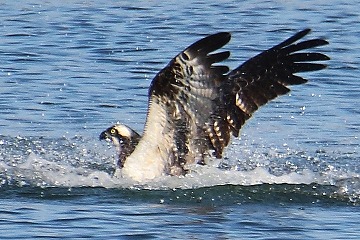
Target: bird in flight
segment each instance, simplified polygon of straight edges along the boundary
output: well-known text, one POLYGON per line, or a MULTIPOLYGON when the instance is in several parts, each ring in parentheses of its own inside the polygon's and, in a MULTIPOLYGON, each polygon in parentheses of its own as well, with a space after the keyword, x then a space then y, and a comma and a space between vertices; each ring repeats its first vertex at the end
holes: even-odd
POLYGON ((328 44, 326 40, 321 39, 299 40, 309 33, 311 29, 305 29, 277 45, 257 55, 231 71, 223 63, 230 55, 230 51, 217 51, 230 41, 231 34, 227 32, 222 32, 210 35, 192 44, 170 61, 168 65, 159 72, 152 81, 148 94, 149 98, 146 122, 142 136, 126 125, 118 123, 102 132, 99 139, 108 139, 116 146, 118 154, 117 171, 123 176, 139 182, 148 181, 164 175, 181 175, 186 174, 189 164, 205 164, 210 157, 222 158, 224 149, 229 143, 232 136, 238 137, 240 129, 258 108, 273 99, 290 91, 289 85, 304 84, 307 80, 295 74, 302 72, 322 70, 326 65, 316 61, 325 61, 330 59, 324 54, 306 50, 328 44))

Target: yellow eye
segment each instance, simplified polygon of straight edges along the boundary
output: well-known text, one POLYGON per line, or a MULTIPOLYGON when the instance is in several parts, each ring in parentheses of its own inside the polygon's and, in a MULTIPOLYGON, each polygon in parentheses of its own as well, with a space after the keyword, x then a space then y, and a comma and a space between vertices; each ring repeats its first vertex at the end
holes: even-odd
POLYGON ((113 127, 110 131, 111 134, 114 135, 116 134, 116 131, 113 127))

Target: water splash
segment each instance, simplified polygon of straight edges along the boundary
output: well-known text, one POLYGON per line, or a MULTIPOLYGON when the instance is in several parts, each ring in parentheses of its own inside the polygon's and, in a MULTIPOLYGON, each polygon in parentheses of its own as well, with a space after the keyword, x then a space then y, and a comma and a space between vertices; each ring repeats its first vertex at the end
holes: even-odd
POLYGON ((347 163, 342 166, 335 166, 333 162, 339 162, 339 155, 331 156, 320 150, 312 154, 287 148, 275 148, 257 147, 252 150, 235 154, 232 150, 224 160, 214 160, 211 165, 204 166, 196 165, 192 166, 190 173, 185 176, 177 177, 165 176, 150 182, 141 185, 128 179, 113 177, 115 153, 112 147, 102 143, 81 137, 53 139, 37 138, 8 137, 0 136, 0 187, 9 186, 15 186, 19 187, 30 186, 45 188, 50 187, 70 188, 83 187, 98 187, 114 189, 166 190, 173 189, 193 189, 212 188, 218 186, 226 186, 255 187, 264 185, 280 186, 284 184, 312 186, 316 190, 316 186, 332 186, 326 191, 315 190, 314 194, 324 195, 332 198, 335 196, 348 199, 349 203, 360 203, 360 175, 349 166, 349 155, 346 156, 347 163))

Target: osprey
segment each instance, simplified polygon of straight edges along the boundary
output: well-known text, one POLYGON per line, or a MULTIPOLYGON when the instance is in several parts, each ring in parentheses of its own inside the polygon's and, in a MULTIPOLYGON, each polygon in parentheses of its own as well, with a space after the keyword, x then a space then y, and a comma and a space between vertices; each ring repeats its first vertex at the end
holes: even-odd
POLYGON ((117 124, 109 128, 100 134, 100 139, 108 139, 116 145, 119 157, 117 166, 122 175, 139 182, 147 181, 166 174, 173 175, 181 175, 186 173, 188 164, 196 163, 205 165, 209 152, 217 158, 221 158, 225 147, 229 144, 231 136, 238 137, 240 129, 258 108, 273 99, 290 91, 287 85, 304 84, 307 80, 294 74, 299 72, 314 71, 326 68, 325 64, 313 62, 329 60, 329 57, 321 53, 303 51, 311 48, 329 44, 325 39, 315 39, 297 42, 309 33, 311 29, 305 29, 279 44, 255 56, 230 72, 228 67, 220 64, 230 56, 230 51, 214 52, 229 42, 231 35, 227 32, 222 32, 205 37, 191 45, 172 59, 168 65, 157 74, 153 80, 149 89, 149 96, 148 109, 143 135, 141 136, 126 125, 117 124))

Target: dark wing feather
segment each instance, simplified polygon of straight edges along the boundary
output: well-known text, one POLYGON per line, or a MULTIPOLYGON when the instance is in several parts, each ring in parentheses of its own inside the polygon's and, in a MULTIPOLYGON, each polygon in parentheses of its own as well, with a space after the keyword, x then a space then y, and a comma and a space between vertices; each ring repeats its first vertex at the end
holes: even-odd
POLYGON ((220 99, 221 105, 225 105, 223 109, 218 110, 216 117, 212 119, 209 138, 211 139, 216 150, 216 156, 220 157, 224 148, 228 143, 230 137, 228 133, 230 130, 234 136, 238 136, 241 127, 259 107, 271 100, 290 91, 287 85, 302 84, 308 80, 293 74, 300 72, 320 70, 326 67, 326 65, 317 63, 313 63, 313 61, 319 61, 330 60, 327 56, 321 53, 305 52, 298 52, 303 50, 328 44, 327 40, 317 39, 294 43, 309 33, 311 29, 305 29, 290 38, 250 59, 240 66, 229 73, 226 80, 223 85, 220 99), (212 139, 218 129, 218 134, 227 137, 222 141, 212 139), (220 128, 215 126, 222 126, 220 128))
POLYGON ((311 71, 323 69, 326 65, 312 62, 317 61, 329 60, 327 56, 320 53, 304 52, 299 51, 327 44, 325 40, 317 39, 295 43, 311 31, 307 29, 296 34, 292 37, 252 58, 228 74, 228 67, 216 64, 228 58, 230 54, 228 51, 213 53, 230 41, 230 34, 225 32, 211 35, 193 44, 178 55, 161 71, 155 77, 149 90, 149 110, 143 139, 140 141, 153 141, 151 131, 160 131, 154 136, 163 136, 163 139, 156 139, 159 149, 167 149, 166 161, 172 161, 169 165, 182 167, 186 163, 193 161, 202 162, 208 151, 213 150, 216 157, 220 158, 224 149, 229 143, 231 135, 238 136, 240 128, 260 106, 280 95, 286 94, 289 90, 287 85, 300 84, 307 82, 304 78, 294 75, 298 72, 311 71), (162 108, 159 121, 156 115, 158 110, 162 108))
MULTIPOLYGON (((202 162, 204 156, 212 146, 209 142, 205 129, 210 116, 214 114, 214 110, 217 106, 217 99, 219 95, 219 87, 225 79, 225 74, 229 71, 229 67, 215 64, 229 58, 230 52, 226 51, 216 53, 212 53, 230 41, 230 33, 222 32, 204 38, 190 46, 171 60, 169 64, 157 74, 153 81, 149 90, 150 103, 149 114, 151 110, 151 105, 157 104, 166 109, 166 118, 162 131, 165 139, 172 139, 158 143, 160 144, 170 144, 166 147, 171 149, 170 156, 173 162, 169 165, 177 165, 181 167, 186 163, 193 161, 202 162)), ((145 125, 149 126, 154 125, 148 121, 145 125)))

